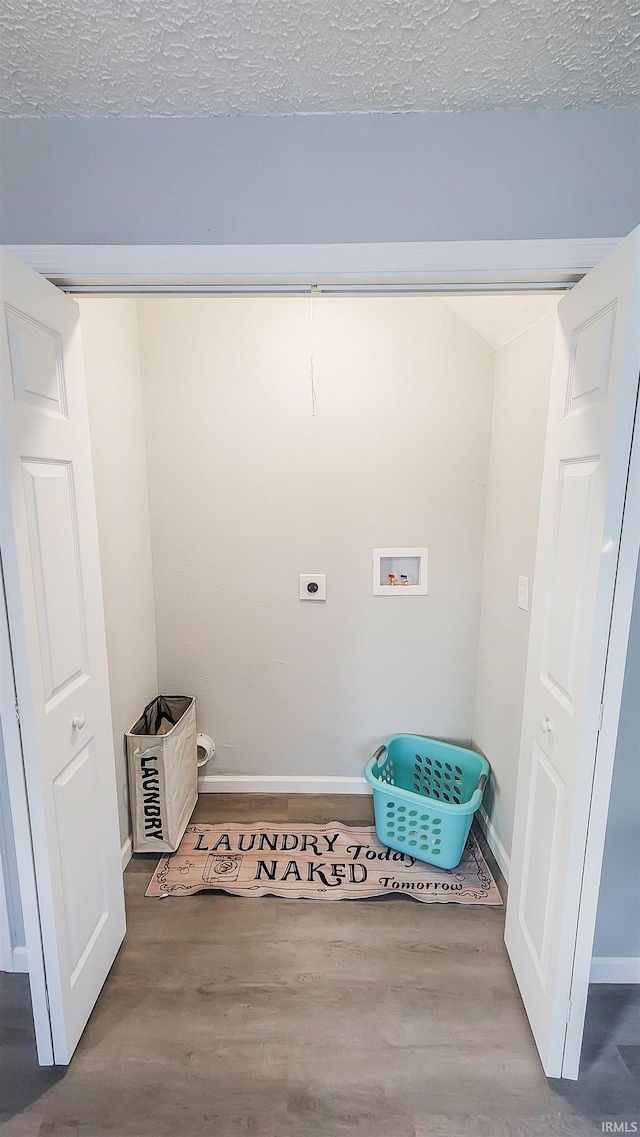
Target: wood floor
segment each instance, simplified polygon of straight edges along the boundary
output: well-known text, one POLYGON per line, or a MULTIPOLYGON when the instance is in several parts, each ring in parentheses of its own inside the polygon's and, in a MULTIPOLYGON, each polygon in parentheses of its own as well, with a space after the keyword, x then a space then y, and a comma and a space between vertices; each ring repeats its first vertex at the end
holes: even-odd
MULTIPOLYGON (((143 895, 155 858, 135 857, 125 875, 129 932, 69 1069, 44 1070, 36 1067, 25 976, 4 976, 0 989, 0 1135, 10 1137, 360 1137, 541 1137, 603 1133, 602 1121, 639 1121, 638 989, 593 987, 587 1026, 584 1067, 579 1083, 549 1082, 543 1076, 503 945, 504 909, 420 904, 404 897, 337 903, 260 898, 242 899, 216 893, 152 900, 143 895)), ((195 816, 201 820, 286 820, 372 822, 369 797, 208 795, 200 798, 195 816)))

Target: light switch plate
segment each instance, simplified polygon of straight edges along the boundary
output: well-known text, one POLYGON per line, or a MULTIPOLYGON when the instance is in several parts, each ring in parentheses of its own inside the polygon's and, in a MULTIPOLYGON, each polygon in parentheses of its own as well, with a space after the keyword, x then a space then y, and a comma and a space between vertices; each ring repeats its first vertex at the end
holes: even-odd
POLYGON ((521 575, 518 579, 518 583, 517 606, 524 611, 529 611, 529 578, 521 575))
POLYGON ((299 599, 309 601, 326 601, 326 574, 313 574, 300 574, 299 579, 299 599))

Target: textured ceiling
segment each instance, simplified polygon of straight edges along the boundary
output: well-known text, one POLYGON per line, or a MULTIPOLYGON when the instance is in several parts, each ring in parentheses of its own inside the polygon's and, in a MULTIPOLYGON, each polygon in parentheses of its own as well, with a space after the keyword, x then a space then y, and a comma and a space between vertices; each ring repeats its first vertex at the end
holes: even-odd
POLYGON ((502 347, 555 311, 562 294, 550 294, 477 295, 461 296, 442 296, 441 299, 487 342, 496 350, 502 347))
POLYGON ((548 107, 627 103, 640 96, 640 74, 634 54, 633 24, 638 0, 3 0, 0 9, 0 113, 7 115, 205 116, 209 115, 429 111, 532 105, 548 107))

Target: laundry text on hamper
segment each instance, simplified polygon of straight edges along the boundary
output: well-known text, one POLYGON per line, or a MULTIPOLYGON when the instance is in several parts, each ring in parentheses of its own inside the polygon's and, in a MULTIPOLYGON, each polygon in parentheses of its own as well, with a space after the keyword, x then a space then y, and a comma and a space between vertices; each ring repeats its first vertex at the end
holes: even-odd
POLYGON ((163 841, 162 826, 162 813, 160 801, 160 784, 157 766, 157 755, 153 754, 142 755, 140 764, 141 772, 145 836, 163 841))

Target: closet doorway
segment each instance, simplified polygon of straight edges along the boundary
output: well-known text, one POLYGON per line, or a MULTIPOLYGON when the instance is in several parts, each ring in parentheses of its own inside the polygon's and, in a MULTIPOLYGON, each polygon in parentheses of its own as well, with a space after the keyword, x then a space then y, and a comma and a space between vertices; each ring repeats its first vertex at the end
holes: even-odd
MULTIPOLYGON (((496 730, 500 691, 518 692, 512 659, 496 660, 496 633, 519 651, 521 702, 509 705, 509 729, 520 735, 528 627, 509 592, 507 627, 495 624, 514 565, 500 562, 519 509, 510 496, 527 501, 525 577, 533 578, 553 338, 558 382, 571 378, 574 405, 561 407, 560 419, 611 396, 607 438, 619 460, 600 498, 602 526, 618 519, 610 555, 619 570, 589 593, 600 622, 606 609, 615 656, 607 668, 606 714, 593 724, 591 752, 575 759, 590 786, 595 765, 600 804, 608 800, 639 544, 630 506, 633 414, 637 392, 637 346, 625 314, 633 307, 632 237, 573 291, 590 290, 591 313, 581 310, 556 338, 556 316, 549 310, 497 350, 472 326, 472 297, 343 297, 89 298, 80 301, 94 457, 107 635, 117 606, 104 568, 110 528, 131 499, 142 505, 148 493, 147 536, 151 582, 138 580, 139 618, 157 620, 160 686, 204 683, 212 697, 193 690, 206 716, 201 724, 232 750, 243 728, 238 762, 229 761, 233 777, 296 777, 276 764, 273 755, 312 756, 303 778, 357 779, 372 740, 389 731, 379 710, 385 703, 429 733, 474 742, 486 751, 497 777, 484 822, 499 861, 521 832, 513 927, 530 931, 510 949, 518 979, 527 968, 526 951, 553 975, 544 1024, 533 1027, 547 1073, 575 1078, 607 813, 601 806, 597 818, 581 779, 575 803, 567 800, 542 851, 530 838, 537 817, 516 806, 517 760, 500 758, 506 727, 496 730), (427 543, 435 554, 428 616, 421 627, 408 606, 402 615, 365 595, 361 582, 372 546, 427 543), (323 550, 336 591, 332 621, 301 626, 298 609, 289 612, 289 581, 323 550), (125 371, 134 378, 109 420, 103 399, 119 392, 109 351, 132 347, 125 371), (527 880, 556 880, 560 863, 566 868, 570 912, 548 885, 532 891, 527 880), (527 420, 510 399, 526 368, 527 420), (138 484, 116 484, 134 454, 138 484), (586 854, 592 861, 589 895, 580 892, 586 854), (304 736, 328 705, 331 723, 304 736), (514 432, 521 431, 520 462, 511 462, 514 432), (549 937, 560 938, 566 948, 549 954, 549 937), (573 992, 574 1008, 568 1033, 565 1013, 573 992), (385 660, 375 649, 381 643, 393 645, 385 660), (287 732, 274 729, 274 706, 287 732), (235 688, 225 693, 223 677, 230 674, 235 688), (557 860, 568 841, 572 856, 557 860), (268 759, 266 776, 255 755, 268 759), (499 356, 501 399, 496 399, 499 356), (425 713, 425 691, 434 711, 425 713)), ((19 754, 8 755, 11 809, 31 808, 29 777, 36 778, 38 746, 24 754, 28 791, 20 790, 19 754)), ((16 570, 7 588, 11 646, 29 648, 21 628, 25 584, 16 570)), ((586 500, 580 485, 574 513, 562 513, 570 494, 550 507, 568 551, 586 500)), ((2 558, 15 556, 14 498, 7 494, 2 558)), ((39 879, 38 911, 56 920, 56 893, 39 879)), ((18 307, 33 328, 51 328, 34 299, 18 307)), ((15 356, 6 345, 5 398, 16 400, 15 356)), ((110 660, 112 706, 130 687, 110 660)), ((24 736, 22 701, 33 687, 26 663, 16 682, 24 736)), ((118 851, 114 793, 110 834, 110 865, 118 851)), ((604 675, 607 643, 600 644, 593 667, 604 675)), ((63 988, 59 961, 42 964, 63 988)), ((17 862, 39 855, 23 839, 17 862)), ((584 452, 574 458, 581 471, 598 456, 584 452)), ((201 788, 222 788, 214 773, 201 788)), ((123 727, 114 714, 115 749, 123 727)), ((28 452, 19 458, 42 463, 42 455, 28 452)), ((125 807, 120 783, 120 840, 125 807)), ((33 278, 35 293, 52 286, 33 278)), ((3 704, 3 720, 12 713, 10 698, 3 704)), ((523 980, 525 1001, 537 998, 523 980)), ((572 585, 563 576, 561 602, 572 585)), ((580 611, 565 630, 570 639, 580 611)))

